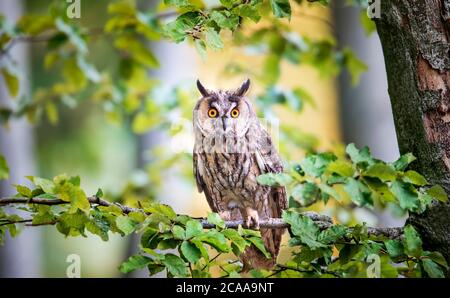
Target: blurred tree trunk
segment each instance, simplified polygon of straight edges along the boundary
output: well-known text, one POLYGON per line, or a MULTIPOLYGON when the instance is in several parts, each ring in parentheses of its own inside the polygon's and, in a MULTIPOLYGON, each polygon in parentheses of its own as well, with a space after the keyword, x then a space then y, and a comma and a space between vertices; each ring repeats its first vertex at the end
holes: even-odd
MULTIPOLYGON (((387 86, 386 71, 383 62, 383 55, 379 38, 375 32, 368 37, 360 23, 361 8, 347 5, 342 1, 335 1, 332 6, 335 24, 335 29, 339 44, 343 47, 349 46, 368 67, 368 71, 363 74, 358 86, 352 86, 350 74, 344 72, 339 77, 339 82, 340 117, 344 143, 355 143, 358 147, 369 146, 374 156, 383 160, 392 161, 397 159, 399 155, 394 123, 387 86)), ((406 218, 395 218, 388 209, 383 212, 374 212, 380 226, 400 226, 404 224, 406 218)))
MULTIPOLYGON (((381 18, 376 20, 377 28, 382 44, 388 78, 388 87, 396 126, 397 136, 401 153, 411 152, 419 159, 413 163, 417 170, 424 174, 430 182, 441 184, 450 195, 450 44, 450 2, 446 0, 391 0, 381 2, 381 18)), ((425 248, 442 252, 446 259, 450 262, 450 204, 435 203, 433 207, 422 215, 411 214, 409 221, 421 233, 425 248)))
MULTIPOLYGON (((35 171, 33 155, 33 136, 31 126, 25 118, 11 120, 8 127, 0 127, 0 153, 4 155, 9 164, 10 172, 10 179, 0 183, 0 196, 14 195, 15 191, 12 185, 13 182, 19 184, 26 184, 24 175, 32 175, 35 171)), ((41 239, 42 231, 39 229, 26 229, 21 232, 22 236, 12 239, 7 239, 5 245, 0 248, 0 277, 39 277, 41 274, 41 239)), ((22 1, 0 1, 0 10, 7 20, 14 21, 23 14, 22 1)), ((18 44, 13 47, 10 52, 11 56, 14 60, 19 62, 20 73, 28 74, 28 50, 25 44, 18 44)), ((0 81, 0 106, 12 106, 16 103, 10 98, 2 79, 0 81)), ((28 83, 26 78, 21 78, 21 90, 26 90, 28 83)))
MULTIPOLYGON (((179 82, 188 81, 194 81, 192 74, 196 72, 196 67, 195 52, 192 48, 185 44, 176 44, 165 41, 160 42, 148 45, 155 53, 160 61, 164 61, 160 68, 151 72, 153 76, 161 81, 166 88, 174 88, 179 82)), ((158 130, 153 130, 145 134, 138 136, 137 161, 137 168, 145 171, 151 160, 151 149, 158 145, 165 144, 169 147, 170 137, 158 130)), ((183 213, 190 213, 189 206, 189 200, 184 200, 186 192, 189 192, 189 188, 185 188, 180 185, 178 178, 174 175, 166 175, 162 188, 165 195, 161 198, 161 202, 170 205, 183 213)), ((130 255, 136 254, 140 237, 135 234, 131 234, 127 254, 130 255)), ((139 270, 126 275, 128 277, 147 277, 148 273, 144 270, 139 270)), ((139 4, 140 9, 148 9, 157 4, 152 2, 144 2, 139 4)), ((151 277, 165 277, 165 273, 161 272, 151 277)))

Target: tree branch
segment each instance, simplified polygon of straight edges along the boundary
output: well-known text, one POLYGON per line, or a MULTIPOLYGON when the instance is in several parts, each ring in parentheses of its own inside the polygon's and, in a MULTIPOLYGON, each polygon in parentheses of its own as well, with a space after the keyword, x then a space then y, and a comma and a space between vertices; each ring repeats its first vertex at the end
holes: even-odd
MULTIPOLYGON (((3 206, 11 204, 33 204, 50 205, 48 206, 56 205, 69 204, 69 202, 58 199, 32 198, 15 197, 8 197, 4 198, 0 198, 0 206, 3 206)), ((375 236, 384 236, 393 239, 400 238, 403 234, 403 227, 397 227, 381 228, 377 227, 367 227, 367 234, 375 236)), ((131 212, 138 212, 145 213, 143 209, 130 207, 117 203, 107 201, 95 196, 91 196, 87 198, 91 205, 107 206, 116 206, 120 208, 125 215, 131 212)), ((312 219, 321 230, 327 229, 333 225, 333 221, 330 217, 313 212, 303 212, 302 215, 312 219)), ((280 218, 261 219, 259 223, 260 228, 268 228, 275 229, 290 228, 289 224, 280 218)), ((238 228, 239 225, 244 226, 243 220, 231 220, 225 222, 226 227, 231 228, 238 228)), ((204 218, 197 218, 205 229, 214 228, 214 224, 210 223, 204 218)), ((28 226, 36 226, 31 223, 33 219, 26 219, 13 222, 0 223, 0 226, 3 225, 15 223, 22 223, 26 222, 28 226)), ((58 222, 55 221, 41 224, 38 225, 52 225, 58 222)), ((350 227, 350 232, 354 229, 350 227)))

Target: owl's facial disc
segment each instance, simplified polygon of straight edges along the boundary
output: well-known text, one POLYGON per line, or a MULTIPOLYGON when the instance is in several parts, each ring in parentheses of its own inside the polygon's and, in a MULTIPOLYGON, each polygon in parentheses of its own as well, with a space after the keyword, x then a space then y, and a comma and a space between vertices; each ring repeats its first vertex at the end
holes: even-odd
POLYGON ((242 137, 246 134, 254 117, 254 113, 252 108, 246 98, 242 96, 237 96, 235 92, 223 91, 211 92, 208 95, 200 99, 194 111, 194 122, 199 131, 205 136, 211 137, 228 138, 242 137))

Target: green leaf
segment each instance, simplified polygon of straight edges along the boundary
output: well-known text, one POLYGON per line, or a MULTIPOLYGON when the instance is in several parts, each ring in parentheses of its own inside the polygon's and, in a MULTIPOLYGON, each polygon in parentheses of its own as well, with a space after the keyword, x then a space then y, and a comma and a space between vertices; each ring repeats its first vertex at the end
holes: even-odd
POLYGON ((205 246, 201 241, 195 239, 189 242, 193 243, 200 251, 202 256, 205 260, 207 262, 209 262, 209 256, 208 251, 205 246))
POLYGON ((444 278, 445 276, 442 270, 439 266, 439 265, 434 262, 433 260, 429 259, 422 259, 421 261, 424 269, 428 276, 432 278, 444 278))
POLYGON ((199 240, 210 245, 220 252, 227 252, 229 251, 229 247, 226 240, 225 236, 221 233, 215 230, 210 230, 207 232, 197 236, 193 239, 198 240, 199 240))
POLYGON ((50 180, 38 177, 29 176, 26 178, 29 178, 34 184, 42 189, 45 193, 54 194, 55 186, 55 184, 50 180))
POLYGON ((262 2, 254 1, 258 3, 252 5, 252 3, 246 4, 241 4, 237 6, 232 9, 232 13, 234 13, 244 18, 248 18, 250 19, 256 23, 261 19, 261 17, 258 11, 259 4, 262 2))
POLYGON ((232 8, 232 7, 235 2, 234 0, 220 0, 220 2, 224 7, 228 8, 232 8))
POLYGON ((419 235, 412 225, 407 225, 404 229, 404 237, 403 244, 408 255, 415 256, 413 257, 418 257, 421 255, 422 251, 422 240, 421 240, 419 235))
POLYGON ((66 82, 57 84, 52 88, 57 92, 63 94, 69 93, 77 91, 80 91, 86 87, 88 81, 84 72, 80 68, 75 57, 71 57, 71 58, 64 60, 63 69, 63 76, 66 82))
POLYGON ((194 27, 202 22, 205 18, 198 12, 187 12, 177 17, 177 19, 165 25, 163 29, 164 31, 164 35, 171 39, 177 43, 182 42, 186 37, 188 32, 192 31, 194 27))
POLYGON ((6 160, 0 153, 0 180, 7 179, 9 178, 9 168, 6 160))
POLYGON ((372 33, 376 31, 376 26, 374 21, 367 16, 367 14, 366 10, 362 10, 360 14, 360 22, 365 31, 366 35, 368 36, 372 34, 372 33))
POLYGON ((17 237, 17 228, 15 224, 8 224, 7 227, 9 231, 10 235, 10 236, 14 238, 16 235, 17 237))
MULTIPOLYGON (((280 76, 281 72, 280 65, 281 59, 280 55, 273 53, 269 53, 264 61, 262 76, 261 78, 263 82, 267 85, 274 85, 278 80, 280 76)), ((280 95, 284 97, 284 93, 280 95)))
POLYGON ((218 26, 222 28, 231 29, 229 30, 234 31, 239 23, 239 16, 234 14, 232 14, 228 11, 224 11, 222 12, 215 10, 210 13, 210 18, 215 21, 218 26))
POLYGON ((313 177, 320 177, 325 171, 330 163, 336 160, 337 158, 334 154, 330 153, 321 153, 319 154, 313 154, 309 155, 300 162, 300 165, 305 173, 306 174, 313 177))
POLYGON ((264 242, 261 238, 257 237, 250 237, 248 240, 259 250, 263 253, 266 258, 271 258, 271 254, 269 253, 265 247, 264 242))
POLYGON ((131 56, 138 62, 146 66, 155 68, 159 66, 159 62, 155 56, 147 46, 146 46, 140 41, 133 37, 129 36, 120 36, 115 40, 114 44, 117 48, 126 52, 131 56))
POLYGON ((425 251, 423 255, 426 256, 432 260, 436 263, 448 270, 449 267, 448 266, 447 262, 443 256, 440 252, 431 252, 425 251))
POLYGON ((5 83, 10 95, 13 97, 17 96, 19 92, 19 80, 17 75, 16 72, 11 69, 12 68, 2 67, 1 70, 5 83))
POLYGON ((198 53, 202 59, 206 59, 207 54, 206 49, 206 45, 204 41, 200 39, 196 39, 195 42, 195 47, 198 53))
POLYGON ((50 206, 49 206, 42 205, 38 206, 38 212, 33 216, 32 223, 33 224, 37 225, 42 224, 54 222, 56 218, 52 211, 50 206))
POLYGON ((320 189, 313 183, 307 182, 305 183, 296 185, 293 189, 291 195, 292 197, 304 207, 309 206, 315 202, 320 196, 320 189))
POLYGON ((180 249, 182 254, 189 263, 195 263, 199 260, 201 256, 201 252, 199 248, 194 244, 193 244, 188 241, 183 241, 183 242, 180 247, 180 249))
POLYGON ((288 204, 288 208, 300 208, 303 206, 295 200, 293 196, 289 196, 288 204))
POLYGON ((302 246, 300 252, 295 254, 295 256, 293 260, 298 263, 305 262, 310 263, 319 258, 331 256, 332 253, 330 248, 321 248, 315 249, 313 250, 306 246, 302 246))
POLYGON ((390 257, 394 259, 397 258, 398 258, 404 255, 404 247, 402 243, 402 242, 395 240, 389 240, 385 242, 385 245, 390 257))
POLYGON ((174 238, 182 240, 186 238, 186 233, 184 229, 180 226, 178 225, 174 225, 172 229, 172 232, 174 236, 174 238))
POLYGON ((220 228, 225 228, 225 223, 219 215, 220 214, 214 213, 208 213, 207 219, 209 223, 213 224, 220 228))
POLYGON ((189 0, 164 0, 164 2, 166 5, 170 5, 178 7, 183 7, 190 6, 191 4, 189 0))
POLYGON ((317 240, 320 232, 319 227, 308 217, 302 215, 296 212, 287 210, 289 211, 283 211, 282 217, 286 222, 290 224, 290 229, 294 235, 299 237, 302 242, 312 249, 323 247, 327 246, 317 240))
POLYGON ((59 217, 59 220, 57 226, 58 231, 67 236, 73 236, 84 235, 85 224, 90 221, 89 220, 86 214, 80 210, 78 210, 74 213, 65 213, 59 217))
POLYGON ((321 191, 322 191, 322 195, 325 194, 332 197, 337 200, 339 201, 341 199, 339 193, 332 187, 324 183, 321 183, 318 185, 321 191))
POLYGON ((226 229, 221 232, 225 235, 226 239, 227 238, 232 242, 232 246, 236 247, 237 251, 232 250, 238 255, 241 254, 249 244, 248 243, 239 233, 239 232, 233 229, 226 229))
POLYGON ((347 244, 340 250, 339 255, 339 263, 342 265, 348 263, 353 257, 359 253, 362 248, 362 246, 361 245, 353 244, 347 244))
POLYGON ((274 187, 285 186, 293 182, 293 178, 288 174, 284 173, 266 173, 268 174, 263 174, 257 177, 257 182, 262 185, 265 185, 274 187))
POLYGON ((185 263, 181 258, 173 254, 166 254, 163 260, 162 259, 163 264, 167 267, 168 271, 174 276, 183 277, 187 277, 189 273, 185 263))
POLYGON ((412 211, 416 210, 419 206, 419 198, 417 192, 411 184, 401 181, 397 180, 393 181, 390 187, 391 192, 395 195, 399 202, 401 208, 412 211))
POLYGON ((349 195, 352 201, 356 203, 357 205, 361 206, 370 205, 368 206, 373 206, 373 200, 372 198, 370 189, 364 184, 360 181, 353 178, 348 178, 344 188, 345 190, 349 195))
POLYGON ((439 185, 436 185, 427 190, 427 194, 440 201, 445 203, 446 202, 448 201, 448 197, 447 194, 443 188, 439 185))
POLYGON ((109 14, 117 14, 130 15, 134 15, 136 11, 135 4, 134 6, 134 1, 116 1, 118 2, 111 3, 109 4, 107 9, 109 14))
POLYGON ((94 209, 90 211, 91 217, 90 221, 86 223, 86 229, 91 233, 95 235, 97 235, 104 241, 108 241, 109 237, 108 232, 111 230, 115 232, 116 232, 116 230, 114 226, 111 221, 112 221, 113 216, 103 214, 101 211, 94 209))
MULTIPOLYGON (((87 213, 90 209, 90 204, 84 191, 80 187, 73 184, 68 181, 65 181, 61 183, 56 183, 54 190, 54 194, 58 195, 59 199, 71 203, 71 206, 69 210, 70 213, 74 213, 78 209, 79 209, 87 213)), ((36 184, 36 178, 35 181, 36 184)))
POLYGON ((290 19, 291 15, 291 7, 289 1, 290 0, 270 0, 270 4, 272 9, 272 11, 275 17, 280 18, 286 17, 290 19))
POLYGON ((130 257, 129 258, 129 259, 120 265, 119 270, 123 273, 128 273, 136 270, 141 269, 153 262, 151 258, 145 256, 139 255, 135 255, 130 257))
POLYGON ((394 180, 396 176, 396 172, 394 168, 389 165, 379 162, 381 163, 376 163, 369 167, 363 174, 365 176, 371 177, 378 178, 382 181, 390 181, 394 180))
POLYGON ((364 147, 364 148, 360 150, 356 148, 355 144, 352 143, 347 145, 346 149, 346 153, 350 156, 351 160, 355 163, 361 168, 365 169, 368 167, 367 166, 371 165, 375 162, 374 161, 371 155, 368 147, 364 147))
POLYGON ((154 275, 164 270, 165 270, 165 266, 162 266, 164 265, 154 263, 150 263, 147 267, 149 271, 150 276, 154 275))
POLYGON ((347 232, 347 227, 338 224, 330 227, 325 230, 321 231, 318 237, 318 241, 323 243, 326 244, 330 244, 335 242, 344 236, 347 232))
POLYGON ((28 187, 20 185, 14 185, 18 193, 19 194, 25 197, 30 198, 32 197, 32 192, 28 187))
POLYGON ((406 169, 410 163, 411 163, 416 160, 416 158, 413 154, 409 153, 408 153, 404 155, 403 155, 396 161, 392 164, 397 171, 402 171, 406 169))
POLYGON ((341 176, 346 177, 353 177, 355 171, 351 163, 344 161, 340 160, 336 160, 328 164, 326 171, 329 173, 335 173, 341 176))
POLYGON ((346 66, 351 76, 353 86, 357 85, 359 83, 362 73, 366 72, 368 68, 361 60, 357 58, 353 51, 349 48, 345 48, 343 51, 344 59, 344 63, 346 66))
POLYGON ((193 220, 189 220, 186 224, 186 239, 190 239, 191 238, 199 235, 203 233, 203 228, 200 222, 197 220, 191 219, 193 220))
POLYGON ((100 198, 104 197, 103 196, 103 192, 101 188, 99 188, 96 193, 95 196, 95 197, 100 198))
POLYGON ((147 207, 145 207, 145 211, 149 213, 151 213, 160 214, 165 216, 171 220, 174 220, 177 216, 177 215, 174 210, 170 206, 163 204, 157 203, 153 203, 151 206, 147 207))
POLYGON ((410 170, 406 172, 405 172, 403 180, 412 184, 420 186, 424 186, 428 184, 428 181, 422 175, 415 171, 411 170, 410 170))
POLYGON ((45 110, 47 117, 47 118, 50 123, 50 124, 55 125, 57 124, 59 120, 59 116, 57 108, 55 104, 51 102, 45 104, 45 110))
POLYGON ((54 21, 52 16, 47 14, 48 15, 33 15, 27 14, 21 16, 17 23, 17 26, 20 31, 29 35, 34 36, 54 27, 54 21))
POLYGON ((138 223, 141 223, 145 221, 146 217, 144 213, 136 211, 132 211, 127 214, 127 216, 133 220, 138 223))
POLYGON ((205 31, 205 41, 207 46, 214 50, 219 50, 223 48, 223 43, 220 36, 218 32, 213 29, 215 28, 208 27, 205 31))
POLYGON ((261 237, 260 231, 253 230, 249 229, 244 229, 240 224, 238 227, 238 233, 241 235, 246 236, 250 236, 261 237))
POLYGON ((153 115, 151 115, 147 112, 146 111, 142 111, 137 113, 133 119, 132 125, 132 129, 134 133, 140 134, 145 133, 159 124, 158 118, 153 115))
POLYGON ((159 239, 158 237, 158 233, 155 229, 151 228, 147 228, 142 235, 140 243, 143 248, 155 249, 157 247, 159 239))
POLYGON ((137 228, 138 224, 138 223, 129 217, 123 215, 116 218, 116 224, 119 229, 126 235, 128 235, 132 233, 137 228))
POLYGON ((79 176, 73 176, 69 178, 68 182, 73 185, 79 187, 81 184, 81 180, 79 176))

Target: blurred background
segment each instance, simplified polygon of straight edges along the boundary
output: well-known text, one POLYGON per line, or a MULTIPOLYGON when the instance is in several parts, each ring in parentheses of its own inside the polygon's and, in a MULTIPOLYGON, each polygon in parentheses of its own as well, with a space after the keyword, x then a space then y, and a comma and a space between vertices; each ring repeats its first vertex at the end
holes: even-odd
MULTIPOLYGON (((0 183, 0 196, 15 194, 12 184, 26 183, 25 175, 51 177, 63 173, 82 176, 82 185, 87 194, 94 194, 100 186, 112 198, 120 196, 132 201, 141 196, 148 196, 173 206, 175 212, 204 217, 209 209, 203 196, 198 194, 192 180, 191 155, 170 150, 174 136, 157 129, 137 132, 131 123, 114 121, 114 117, 89 100, 81 100, 76 108, 61 107, 57 126, 45 121, 32 125, 25 119, 12 119, 7 127, 0 127, 0 150, 8 161, 11 171, 10 179, 0 183)), ((343 5, 345 1, 339 1, 331 9, 320 7, 303 7, 293 14, 290 24, 292 30, 317 37, 334 36, 340 45, 352 47, 357 55, 368 67, 357 86, 352 87, 349 74, 345 72, 336 77, 323 77, 314 68, 283 63, 278 85, 282 88, 301 87, 310 94, 315 104, 307 105, 298 113, 285 108, 275 109, 282 125, 290 125, 298 129, 301 138, 318 142, 319 150, 325 150, 339 143, 356 143, 358 147, 368 145, 375 157, 389 161, 395 160, 399 156, 388 94, 382 50, 377 33, 367 36, 360 24, 360 9, 343 5)), ((0 247, 0 277, 66 277, 67 255, 78 254, 81 258, 81 277, 121 277, 117 267, 135 250, 138 239, 134 234, 125 239, 111 234, 110 241, 104 242, 96 236, 91 235, 86 238, 65 238, 52 227, 30 228, 22 229, 20 237, 6 240, 6 244, 0 247)), ((225 50, 208 53, 207 58, 201 58, 192 45, 186 42, 177 44, 165 40, 148 44, 160 61, 160 68, 151 71, 151 76, 162 83, 157 97, 170 101, 172 87, 181 85, 192 91, 177 95, 185 99, 184 105, 188 116, 199 96, 192 88, 197 77, 209 88, 236 88, 247 77, 245 73, 230 77, 222 72, 230 62, 242 62, 250 69, 259 69, 262 63, 258 56, 245 53, 238 48, 225 46, 225 50)), ((44 69, 42 63, 46 48, 38 43, 19 43, 11 52, 25 75, 21 79, 25 92, 33 94, 40 88, 50 86, 55 79, 55 74, 44 69)), ((43 14, 47 12, 49 0, 0 0, 0 13, 13 22, 25 13, 43 14)), ((333 205, 323 209, 338 220, 349 221, 352 217, 370 225, 393 226, 402 224, 402 219, 357 208, 337 214, 329 210, 333 205)), ((106 22, 108 1, 82 1, 80 22, 89 27, 96 27, 106 22)), ((109 40, 99 38, 90 49, 90 59, 100 69, 116 70, 111 62, 115 57, 109 40)), ((10 105, 11 101, 2 80, 0 84, 0 105, 10 105)), ((248 96, 253 100, 265 86, 254 80, 248 96)), ((282 156, 288 160, 300 158, 304 152, 290 156, 284 154, 282 138, 280 144, 282 156)), ((129 276, 147 276, 143 272, 129 276)), ((142 5, 153 5, 151 0, 142 5)))

